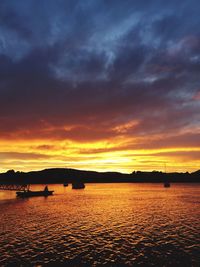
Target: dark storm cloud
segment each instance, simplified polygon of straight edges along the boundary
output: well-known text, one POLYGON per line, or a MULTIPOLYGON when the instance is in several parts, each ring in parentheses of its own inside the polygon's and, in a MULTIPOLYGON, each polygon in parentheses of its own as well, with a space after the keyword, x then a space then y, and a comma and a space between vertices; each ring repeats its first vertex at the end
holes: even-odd
POLYGON ((198 10, 200 6, 199 1, 122 1, 77 1, 13 1, 0 1, 0 133, 2 137, 17 135, 26 138, 36 136, 43 138, 53 136, 59 139, 91 140, 102 139, 120 135, 114 127, 133 120, 138 120, 138 126, 128 129, 125 135, 136 135, 155 134, 163 131, 167 132, 198 124, 199 99, 194 100, 195 96, 199 94, 200 48, 200 38, 198 10))

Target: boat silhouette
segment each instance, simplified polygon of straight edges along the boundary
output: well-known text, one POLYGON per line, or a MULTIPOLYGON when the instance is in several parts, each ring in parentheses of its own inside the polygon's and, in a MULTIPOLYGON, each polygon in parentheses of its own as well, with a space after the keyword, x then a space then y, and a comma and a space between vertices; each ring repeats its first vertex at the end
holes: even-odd
POLYGON ((166 182, 168 181, 164 182, 164 187, 167 188, 171 186, 170 183, 171 182, 166 182))
MULTIPOLYGON (((169 181, 167 181, 169 180, 165 178, 166 180, 164 182, 164 186, 165 188, 169 188, 171 186, 169 181)), ((167 177, 166 166, 166 162, 165 164, 165 168, 164 177, 167 177)))
POLYGON ((79 181, 76 181, 72 183, 72 189, 84 189, 85 188, 85 184, 84 183, 79 181))
POLYGON ((40 191, 32 191, 28 189, 29 190, 20 191, 16 192, 17 197, 25 198, 27 197, 42 196, 46 196, 53 195, 53 192, 55 191, 49 191, 47 186, 45 186, 44 190, 40 191))

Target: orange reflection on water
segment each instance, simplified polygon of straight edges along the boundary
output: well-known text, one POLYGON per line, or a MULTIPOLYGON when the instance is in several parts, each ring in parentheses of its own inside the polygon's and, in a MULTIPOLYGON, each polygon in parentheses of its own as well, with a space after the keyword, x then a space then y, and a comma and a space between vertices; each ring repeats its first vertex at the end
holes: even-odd
MULTIPOLYGON (((72 190, 71 185, 67 187, 60 185, 49 185, 49 189, 55 190, 54 196, 45 197, 35 197, 27 199, 17 199, 12 192, 0 192, 0 206, 1 210, 0 217, 1 222, 0 227, 1 236, 0 245, 0 264, 13 263, 12 252, 19 263, 38 265, 45 263, 58 264, 65 262, 67 264, 81 264, 86 263, 93 266, 115 263, 119 265, 143 265, 150 264, 158 266, 164 266, 170 261, 176 266, 183 266, 187 258, 187 264, 198 264, 198 257, 196 252, 199 240, 200 211, 199 207, 200 185, 174 184, 169 188, 164 188, 162 184, 86 184, 86 188, 82 190, 72 190), (167 259, 162 255, 168 255, 167 259)), ((33 185, 32 190, 42 190, 45 185, 33 185)))
MULTIPOLYGON (((170 259, 175 265, 180 266, 184 263, 188 254, 192 257, 193 263, 198 263, 197 249, 200 231, 199 225, 200 211, 199 207, 200 185, 172 184, 171 188, 164 188, 162 184, 86 184, 86 188, 82 190, 72 190, 71 185, 67 187, 60 185, 49 185, 49 189, 55 191, 54 196, 44 197, 37 197, 26 199, 16 199, 14 192, 0 192, 0 218, 1 222, 0 227, 1 236, 0 243, 0 262, 2 266, 12 260, 12 255, 20 261, 18 263, 38 265, 45 263, 58 264, 64 262, 69 264, 86 263, 93 266, 116 263, 129 265, 150 264, 158 266, 165 266, 170 259), (168 254, 168 258, 162 256, 168 254)), ((33 185, 32 190, 42 190, 45 185, 33 185)))

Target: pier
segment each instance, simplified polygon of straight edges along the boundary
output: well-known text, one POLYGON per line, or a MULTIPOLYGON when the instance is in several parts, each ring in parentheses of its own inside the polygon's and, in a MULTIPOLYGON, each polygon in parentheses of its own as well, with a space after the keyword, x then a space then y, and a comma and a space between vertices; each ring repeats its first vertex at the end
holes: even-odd
POLYGON ((29 190, 30 186, 29 184, 0 184, 0 190, 4 190, 17 191, 25 191, 29 190))

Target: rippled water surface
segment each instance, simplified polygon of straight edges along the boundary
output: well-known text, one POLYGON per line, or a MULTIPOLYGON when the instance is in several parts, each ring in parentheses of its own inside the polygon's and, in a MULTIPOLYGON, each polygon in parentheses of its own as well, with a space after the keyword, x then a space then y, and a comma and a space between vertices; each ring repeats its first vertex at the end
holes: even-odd
MULTIPOLYGON (((82 190, 72 190, 70 184, 68 188, 61 185, 52 185, 48 188, 55 190, 54 196, 45 197, 38 197, 26 199, 17 199, 14 192, 0 191, 0 266, 53 266, 57 265, 70 266, 200 266, 200 184, 174 184, 169 188, 164 188, 162 184, 86 184, 86 188, 82 190)), ((42 189, 41 185, 33 185, 32 190, 42 189)))

